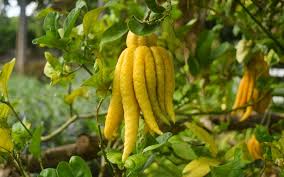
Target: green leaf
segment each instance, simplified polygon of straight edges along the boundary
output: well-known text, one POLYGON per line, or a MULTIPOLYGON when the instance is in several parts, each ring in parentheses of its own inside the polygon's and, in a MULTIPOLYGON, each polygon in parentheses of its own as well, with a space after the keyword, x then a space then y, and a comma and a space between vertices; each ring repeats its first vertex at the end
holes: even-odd
POLYGON ((128 30, 126 23, 122 22, 118 23, 117 23, 113 25, 104 32, 100 43, 100 49, 102 48, 104 44, 114 41, 122 37, 128 30))
POLYGON ((34 157, 39 158, 41 157, 41 138, 42 130, 42 126, 38 126, 34 132, 32 137, 31 142, 29 146, 29 150, 34 157))
POLYGON ((6 122, 6 120, 9 114, 10 110, 9 106, 5 105, 7 104, 1 103, 0 104, 0 121, 3 120, 6 122))
POLYGON ((69 164, 70 163, 64 162, 60 162, 57 167, 57 169, 58 177, 76 177, 73 173, 71 168, 69 164))
POLYGON ((247 40, 243 39, 241 40, 240 40, 236 46, 236 58, 239 63, 243 63, 247 61, 250 57, 252 54, 252 50, 253 42, 251 40, 247 40))
POLYGON ((71 168, 74 176, 77 177, 92 177, 92 174, 88 165, 87 164, 81 157, 77 156, 72 156, 69 162, 71 168))
POLYGON ((227 163, 223 165, 215 167, 214 166, 211 170, 212 177, 225 177, 223 176, 230 177, 244 177, 244 173, 242 169, 244 166, 244 165, 241 161, 242 153, 240 149, 236 149, 234 157, 234 160, 227 163))
POLYGON ((185 143, 180 142, 182 143, 175 143, 171 145, 176 155, 183 159, 188 160, 192 160, 197 158, 197 156, 193 149, 192 149, 190 145, 184 142, 185 143))
POLYGON ((62 67, 61 63, 60 63, 58 58, 57 58, 49 52, 45 52, 44 55, 47 61, 51 66, 57 70, 61 70, 62 68, 62 67))
POLYGON ((106 153, 107 158, 111 163, 116 164, 122 164, 122 154, 121 152, 113 151, 109 151, 107 152, 106 153))
POLYGON ((86 3, 84 0, 78 0, 76 3, 76 4, 75 8, 78 9, 80 9, 88 5, 86 3))
POLYGON ((156 1, 157 0, 145 0, 146 3, 148 8, 152 11, 156 13, 161 13, 165 11, 165 8, 161 6, 158 5, 156 1))
POLYGON ((207 131, 193 123, 187 123, 186 125, 192 132, 196 137, 197 135, 197 138, 203 141, 207 144, 209 145, 209 149, 213 157, 214 155, 214 158, 217 154, 218 150, 214 140, 213 136, 210 135, 207 131))
POLYGON ((9 62, 3 65, 2 70, 0 74, 0 90, 2 97, 3 95, 5 99, 8 99, 8 81, 13 70, 15 63, 15 58, 13 59, 9 62))
POLYGON ((188 164, 187 164, 183 170, 183 177, 202 177, 206 175, 210 172, 210 167, 213 166, 217 166, 220 162, 216 161, 218 160, 208 158, 206 157, 201 157, 197 159, 192 161, 188 164))
POLYGON ((138 35, 143 35, 141 36, 145 35, 155 32, 159 26, 159 24, 158 23, 154 24, 141 23, 138 21, 134 18, 134 17, 130 19, 128 23, 128 27, 130 31, 138 35))
POLYGON ((276 64, 279 63, 280 59, 279 55, 272 49, 271 48, 266 56, 265 54, 264 60, 271 66, 276 64))
POLYGON ((49 12, 45 18, 44 21, 43 28, 47 33, 48 31, 51 32, 56 35, 57 33, 58 24, 56 23, 58 23, 58 19, 59 17, 57 13, 55 12, 49 12))
MULTIPOLYGON (((17 150, 21 150, 25 147, 28 142, 30 138, 30 136, 29 134, 20 122, 16 122, 18 123, 14 123, 12 127, 12 137, 15 147, 17 150)), ((28 129, 31 125, 30 123, 24 122, 23 122, 28 129)))
POLYGON ((156 139, 159 144, 163 144, 167 142, 172 135, 172 133, 171 132, 167 132, 157 137, 156 139))
POLYGON ((47 168, 47 169, 42 170, 39 176, 40 177, 58 177, 56 169, 51 168, 47 168))
POLYGON ((196 55, 200 65, 200 67, 204 69, 205 68, 211 63, 212 59, 210 57, 211 53, 211 49, 212 43, 214 39, 215 35, 213 31, 203 31, 199 36, 197 43, 196 51, 196 55))
POLYGON ((75 25, 76 21, 80 14, 81 9, 80 8, 76 8, 72 10, 68 15, 64 22, 63 26, 64 36, 63 34, 64 38, 65 38, 69 36, 72 30, 75 25))
POLYGON ((64 50, 66 45, 67 45, 68 41, 69 40, 63 39, 59 39, 59 35, 58 37, 53 34, 52 33, 48 31, 46 34, 46 35, 40 37, 33 40, 32 42, 33 44, 37 44, 41 46, 42 47, 46 47, 44 46, 51 48, 55 48, 59 49, 64 50))
POLYGON ((155 144, 153 145, 147 146, 143 151, 143 153, 157 149, 164 145, 165 144, 155 144))
POLYGON ((272 142, 274 140, 273 136, 270 135, 268 130, 265 126, 259 125, 257 125, 255 131, 256 139, 260 141, 261 142, 272 142))
POLYGON ((200 67, 198 61, 197 62, 196 58, 192 57, 189 57, 188 62, 189 71, 191 75, 196 76, 198 75, 200 71, 200 67))
POLYGON ((96 22, 98 17, 100 14, 105 8, 106 7, 101 7, 94 9, 86 13, 83 18, 83 26, 84 34, 87 35, 89 34, 91 30, 94 26, 95 22, 96 22))
POLYGON ((224 42, 226 43, 223 43, 218 47, 214 49, 211 51, 211 55, 210 58, 215 59, 222 56, 224 54, 231 48, 231 46, 228 42, 224 42))

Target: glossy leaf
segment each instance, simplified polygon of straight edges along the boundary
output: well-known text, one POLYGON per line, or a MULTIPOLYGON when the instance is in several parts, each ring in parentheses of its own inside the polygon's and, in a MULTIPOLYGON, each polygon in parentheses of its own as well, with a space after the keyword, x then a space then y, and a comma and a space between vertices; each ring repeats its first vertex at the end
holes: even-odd
POLYGON ((142 23, 138 22, 134 17, 130 19, 128 23, 128 27, 130 31, 138 35, 143 35, 141 36, 145 35, 155 32, 159 26, 159 24, 152 24, 142 23))
POLYGON ((77 177, 73 174, 72 169, 69 164, 69 163, 62 161, 64 162, 60 162, 57 167, 57 169, 58 177, 68 177, 66 176, 71 177, 77 177))
POLYGON ((76 21, 80 14, 80 10, 81 12, 80 8, 76 8, 72 10, 68 15, 64 22, 63 27, 64 35, 62 36, 67 37, 70 35, 70 34, 72 30, 75 25, 76 21))
POLYGON ((3 95, 5 99, 8 99, 8 81, 13 70, 15 63, 15 58, 13 59, 9 62, 5 64, 4 65, 2 68, 0 75, 0 91, 1 95, 0 96, 3 95))
POLYGON ((152 11, 156 13, 161 13, 165 11, 165 8, 161 6, 158 5, 156 1, 157 0, 145 0, 146 3, 148 8, 152 11))
POLYGON ((77 156, 72 156, 69 162, 71 168, 74 176, 77 177, 92 177, 92 176, 89 166, 87 164, 81 157, 77 156))
POLYGON ((40 177, 58 177, 58 175, 56 169, 51 168, 47 168, 47 169, 42 170, 39 176, 40 177))

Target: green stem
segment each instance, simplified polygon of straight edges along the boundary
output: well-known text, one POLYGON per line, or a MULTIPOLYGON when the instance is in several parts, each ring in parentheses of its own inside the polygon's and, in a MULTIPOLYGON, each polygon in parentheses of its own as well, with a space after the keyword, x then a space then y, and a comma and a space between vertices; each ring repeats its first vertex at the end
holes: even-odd
POLYGON ((10 102, 6 101, 0 100, 0 102, 7 105, 12 111, 16 117, 17 119, 25 129, 32 138, 32 134, 26 126, 22 121, 20 117, 17 112, 16 112, 14 108, 11 104, 10 102))

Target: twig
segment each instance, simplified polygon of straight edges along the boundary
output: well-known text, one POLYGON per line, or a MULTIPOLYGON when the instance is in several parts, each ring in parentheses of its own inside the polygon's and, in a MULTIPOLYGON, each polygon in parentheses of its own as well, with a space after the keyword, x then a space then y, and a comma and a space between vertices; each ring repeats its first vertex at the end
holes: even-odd
POLYGON ((17 119, 25 129, 32 138, 32 134, 26 126, 22 121, 20 117, 14 108, 11 104, 10 102, 2 100, 0 100, 0 102, 7 105, 12 111, 16 117, 17 119))
POLYGON ((93 74, 88 68, 86 65, 82 64, 82 66, 92 77, 93 74))
POLYGON ((244 10, 252 19, 263 31, 268 37, 272 39, 277 46, 282 50, 284 50, 284 46, 282 46, 282 44, 274 37, 272 33, 263 26, 252 14, 244 5, 245 4, 242 4, 240 0, 235 1, 241 6, 244 10))
POLYGON ((96 109, 96 118, 97 126, 99 134, 99 146, 101 150, 104 157, 104 158, 112 170, 112 171, 114 175, 115 177, 116 175, 116 173, 114 168, 110 161, 108 160, 106 155, 105 148, 105 147, 102 134, 101 129, 99 123, 99 111, 102 104, 104 100, 105 99, 100 99, 100 100, 96 109))
POLYGON ((41 137, 41 141, 48 141, 50 140, 61 133, 62 132, 78 119, 91 118, 95 116, 94 114, 91 114, 87 115, 75 115, 71 117, 63 124, 58 128, 51 133, 45 136, 43 136, 41 137))

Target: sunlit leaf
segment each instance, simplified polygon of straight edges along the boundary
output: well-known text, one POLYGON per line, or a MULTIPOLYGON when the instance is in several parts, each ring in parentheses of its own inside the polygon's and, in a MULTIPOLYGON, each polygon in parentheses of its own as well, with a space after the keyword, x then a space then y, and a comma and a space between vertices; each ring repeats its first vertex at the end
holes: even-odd
POLYGON ((95 9, 94 9, 88 12, 84 15, 83 22, 83 26, 84 34, 87 35, 88 35, 96 22, 98 17, 99 17, 100 13, 106 8, 104 7, 100 7, 95 9))
POLYGON ((80 14, 81 10, 82 9, 78 8, 80 9, 76 8, 74 9, 70 12, 65 20, 63 25, 64 37, 68 37, 70 34, 72 30, 75 25, 76 21, 80 14))
POLYGON ((48 168, 46 169, 45 169, 42 171, 41 172, 39 176, 40 177, 58 177, 56 169, 48 168))
POLYGON ((75 100, 75 99, 79 97, 83 97, 88 98, 88 88, 86 87, 80 87, 74 90, 69 94, 64 97, 64 101, 68 104, 72 104, 75 100))
POLYGON ((8 117, 10 108, 8 108, 10 107, 3 103, 0 103, 0 121, 2 119, 3 120, 4 118, 5 122, 7 117, 8 117))
MULTIPOLYGON (((27 144, 31 137, 27 131, 20 122, 16 122, 18 123, 14 123, 12 127, 12 137, 14 144, 16 150, 22 150, 27 144)), ((31 126, 31 124, 25 121, 23 121, 24 125, 29 129, 31 126)))
POLYGON ((3 98, 8 99, 8 81, 13 70, 15 63, 15 58, 13 59, 9 62, 3 65, 2 70, 0 74, 0 88, 1 94, 5 97, 3 98))
POLYGON ((187 123, 186 125, 192 132, 195 136, 206 143, 207 144, 209 145, 209 149, 212 155, 212 156, 216 156, 218 151, 215 141, 212 135, 210 135, 207 131, 193 123, 187 123))
POLYGON ((236 58, 239 63, 241 63, 246 62, 251 55, 251 51, 253 43, 251 40, 247 40, 244 39, 240 40, 236 46, 236 58))
POLYGON ((1 137, 0 142, 0 152, 11 152, 13 149, 13 145, 11 135, 11 130, 8 128, 0 128, 0 133, 1 137))
POLYGON ((220 162, 215 159, 211 159, 206 157, 201 157, 197 159, 192 161, 188 164, 187 164, 183 170, 183 177, 202 177, 206 175, 210 172, 210 166, 217 166, 220 162))

